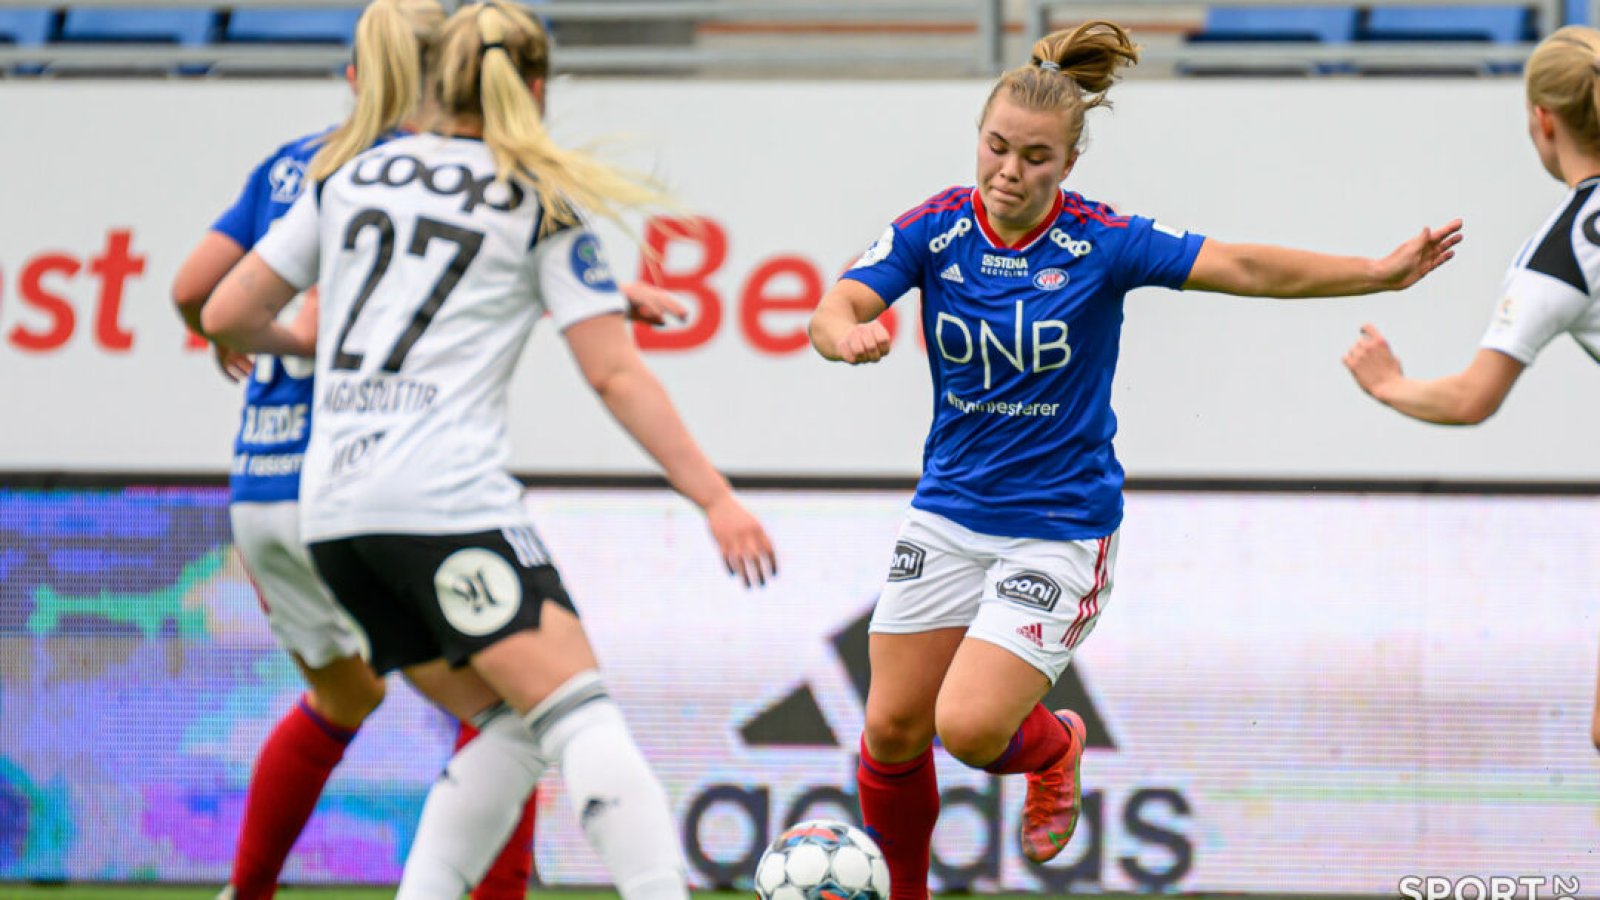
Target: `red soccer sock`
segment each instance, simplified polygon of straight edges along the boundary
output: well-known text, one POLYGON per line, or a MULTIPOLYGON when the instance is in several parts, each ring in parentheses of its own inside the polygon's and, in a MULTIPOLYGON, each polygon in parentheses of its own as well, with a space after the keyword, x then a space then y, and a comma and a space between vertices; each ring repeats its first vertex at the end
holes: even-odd
POLYGON ((1061 721, 1041 704, 1036 704, 1011 739, 1006 749, 996 760, 984 767, 985 771, 996 774, 1032 773, 1041 771, 1058 762, 1071 748, 1073 738, 1071 733, 1061 721))
POLYGON ((285 860, 308 820, 333 769, 338 765, 357 730, 339 727, 315 713, 303 697, 276 725, 259 751, 247 793, 244 814, 230 882, 238 900, 262 900, 273 897, 285 860))
MULTIPOLYGON (((536 816, 537 794, 536 790, 529 795, 521 816, 512 834, 484 877, 470 895, 472 900, 525 900, 533 872, 533 842, 536 816)), ((478 732, 470 723, 462 722, 458 732, 455 749, 459 750, 477 736, 478 732)))
POLYGON ((857 773, 857 781, 863 821, 883 852, 890 872, 892 900, 927 900, 932 834, 938 817, 940 803, 931 747, 913 760, 890 764, 878 762, 870 756, 863 735, 857 773))

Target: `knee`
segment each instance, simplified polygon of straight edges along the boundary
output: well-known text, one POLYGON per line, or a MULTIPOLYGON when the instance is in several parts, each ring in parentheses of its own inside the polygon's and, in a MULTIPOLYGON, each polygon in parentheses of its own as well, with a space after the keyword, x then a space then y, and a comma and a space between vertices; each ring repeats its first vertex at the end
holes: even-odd
POLYGON ((353 677, 314 685, 311 690, 312 702, 318 713, 337 725, 348 728, 358 727, 380 706, 386 695, 385 682, 369 672, 363 677, 353 677))
POLYGON ((933 736, 933 725, 929 717, 895 711, 876 709, 869 703, 865 721, 865 739, 872 755, 883 763, 903 762, 916 757, 931 745, 933 736))
POLYGON ((954 757, 972 768, 982 768, 997 759, 1005 750, 1013 731, 998 727, 990 718, 977 711, 964 709, 957 710, 940 707, 936 717, 937 734, 944 747, 954 757))

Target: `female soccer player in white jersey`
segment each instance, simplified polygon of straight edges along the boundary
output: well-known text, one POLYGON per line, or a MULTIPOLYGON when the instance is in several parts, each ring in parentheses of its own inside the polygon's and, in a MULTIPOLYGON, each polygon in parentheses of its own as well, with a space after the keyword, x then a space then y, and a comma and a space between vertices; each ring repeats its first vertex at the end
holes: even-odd
MULTIPOLYGON (((1569 189, 1547 221, 1526 241, 1504 278, 1500 304, 1474 356, 1463 371, 1435 379, 1409 379, 1380 331, 1368 324, 1343 359, 1360 386, 1371 396, 1406 416, 1437 424, 1472 425, 1484 421, 1498 410, 1518 377, 1545 346, 1561 334, 1569 334, 1592 356, 1600 356, 1600 190, 1600 29, 1569 25, 1548 36, 1532 53, 1525 66, 1528 131, 1544 169, 1569 189)), ((1598 685, 1591 725, 1591 740, 1600 749, 1600 689, 1598 685)))
POLYGON ((1030 63, 1002 75, 981 113, 976 186, 945 189, 899 218, 823 298, 809 328, 815 348, 826 358, 855 364, 879 361, 889 350, 889 334, 876 318, 911 287, 922 290, 922 321, 935 390, 935 410, 921 477, 870 627, 871 679, 857 779, 864 821, 881 838, 896 900, 926 898, 930 839, 939 806, 930 746, 935 735, 961 762, 996 773, 1025 773, 1029 782, 1021 837, 1024 855, 1037 862, 1054 858, 1072 836, 1080 806, 1078 768, 1086 737, 1082 720, 1072 711, 1050 712, 1039 703, 1098 619, 1112 585, 1122 507, 1122 471, 1111 449, 1115 423, 1109 400, 1126 291, 1148 285, 1284 298, 1349 295, 1405 288, 1451 257, 1460 223, 1423 231, 1381 260, 1336 257, 1270 246, 1226 244, 1138 217, 1127 217, 1059 186, 1078 158, 1085 109, 1102 105, 1119 68, 1137 61, 1137 50, 1121 26, 1093 21, 1037 42, 1030 63))
POLYGON ((775 565, 770 541, 696 445, 629 338, 622 300, 580 211, 612 212, 658 199, 655 192, 549 140, 538 112, 548 70, 548 44, 539 23, 516 7, 495 3, 464 6, 443 28, 429 77, 429 97, 438 107, 441 133, 401 137, 364 153, 306 194, 224 281, 201 319, 209 332, 241 351, 302 354, 314 349, 274 319, 292 295, 316 282, 320 291, 315 418, 301 485, 302 530, 321 574, 370 639, 372 666, 381 673, 400 668, 444 707, 479 724, 482 734, 455 757, 429 796, 399 890, 400 898, 455 898, 479 877, 516 818, 516 807, 548 764, 558 763, 591 841, 627 900, 686 897, 682 860, 668 803, 597 674, 595 657, 566 592, 519 500, 521 489, 507 473, 506 387, 532 326, 547 310, 606 407, 661 465, 673 486, 703 509, 726 566, 749 581, 765 580, 775 565))

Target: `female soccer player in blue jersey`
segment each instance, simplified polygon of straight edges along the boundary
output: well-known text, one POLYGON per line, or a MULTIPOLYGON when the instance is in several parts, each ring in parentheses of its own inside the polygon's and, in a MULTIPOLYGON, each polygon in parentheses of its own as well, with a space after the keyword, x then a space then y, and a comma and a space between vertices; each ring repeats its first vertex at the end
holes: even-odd
MULTIPOLYGON (((1375 399, 1412 418, 1439 424, 1475 425, 1496 413, 1519 376, 1545 346, 1562 334, 1570 334, 1590 355, 1600 359, 1600 233, 1594 226, 1600 218, 1600 62, 1600 29, 1569 25, 1548 36, 1527 59, 1525 79, 1529 134, 1545 170, 1569 189, 1542 227, 1524 245, 1504 278, 1499 306, 1473 358, 1462 372, 1434 379, 1407 378, 1386 340, 1373 325, 1364 325, 1361 336, 1343 360, 1361 387, 1375 399)), ((1600 749, 1600 690, 1598 686, 1590 728, 1592 742, 1600 749)))
MULTIPOLYGON (((232 525, 236 545, 257 586, 274 635, 294 659, 309 685, 308 694, 279 721, 261 748, 250 781, 230 879, 231 894, 241 900, 271 897, 291 848, 304 828, 325 784, 360 725, 384 698, 384 684, 362 660, 363 638, 323 585, 298 534, 300 470, 309 435, 313 386, 310 360, 262 356, 255 362, 218 344, 215 349, 222 371, 231 378, 249 377, 230 479, 232 525)), ((379 0, 368 7, 358 23, 354 54, 360 65, 346 71, 357 99, 349 118, 337 128, 296 139, 276 150, 254 170, 235 204, 223 213, 180 268, 173 289, 177 306, 191 328, 200 333, 200 313, 219 281, 291 206, 308 184, 322 180, 352 157, 397 128, 419 105, 423 64, 446 14, 436 0, 379 0)), ((515 833, 472 895, 478 900, 521 900, 531 877, 535 799, 530 797, 515 833)), ((637 283, 625 288, 633 317, 658 324, 667 315, 683 315, 683 309, 665 293, 637 283)), ((307 303, 299 325, 311 327, 315 306, 307 303)), ((476 734, 470 725, 462 724, 457 746, 476 734)))
POLYGON ((1030 63, 1002 75, 983 109, 977 152, 977 186, 945 189, 896 220, 821 301, 809 328, 814 347, 826 358, 854 364, 876 362, 889 352, 889 334, 877 318, 898 296, 918 287, 936 401, 922 474, 870 627, 871 682, 857 779, 864 821, 881 838, 897 900, 925 898, 930 841, 939 806, 930 746, 935 735, 962 762, 995 773, 1026 773, 1029 783, 1021 838, 1025 856, 1041 863, 1056 856, 1072 836, 1080 806, 1078 767, 1085 741, 1084 723, 1073 711, 1050 712, 1039 703, 1096 622, 1112 587, 1124 476, 1113 452, 1112 384, 1126 292, 1147 285, 1283 298, 1351 295, 1405 288, 1451 257, 1461 223, 1422 232, 1382 259, 1345 258, 1270 246, 1226 244, 1112 209, 1059 187, 1078 159, 1085 110, 1102 105, 1120 67, 1136 63, 1139 53, 1123 27, 1095 21, 1036 43, 1030 63))

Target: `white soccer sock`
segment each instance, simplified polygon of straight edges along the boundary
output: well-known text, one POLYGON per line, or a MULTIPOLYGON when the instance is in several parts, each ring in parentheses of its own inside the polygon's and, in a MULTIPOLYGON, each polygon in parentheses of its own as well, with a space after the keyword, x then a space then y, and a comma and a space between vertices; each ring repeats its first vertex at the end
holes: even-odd
POLYGON ((406 861, 395 900, 457 900, 481 879, 510 836, 527 799, 547 766, 530 731, 509 708, 502 705, 473 721, 481 733, 453 756, 428 794, 412 847, 406 861))
POLYGON ((588 841, 606 865, 623 900, 688 900, 684 862, 667 796, 630 734, 620 710, 608 695, 597 673, 590 671, 574 676, 524 718, 536 738, 541 757, 557 762, 588 841))

